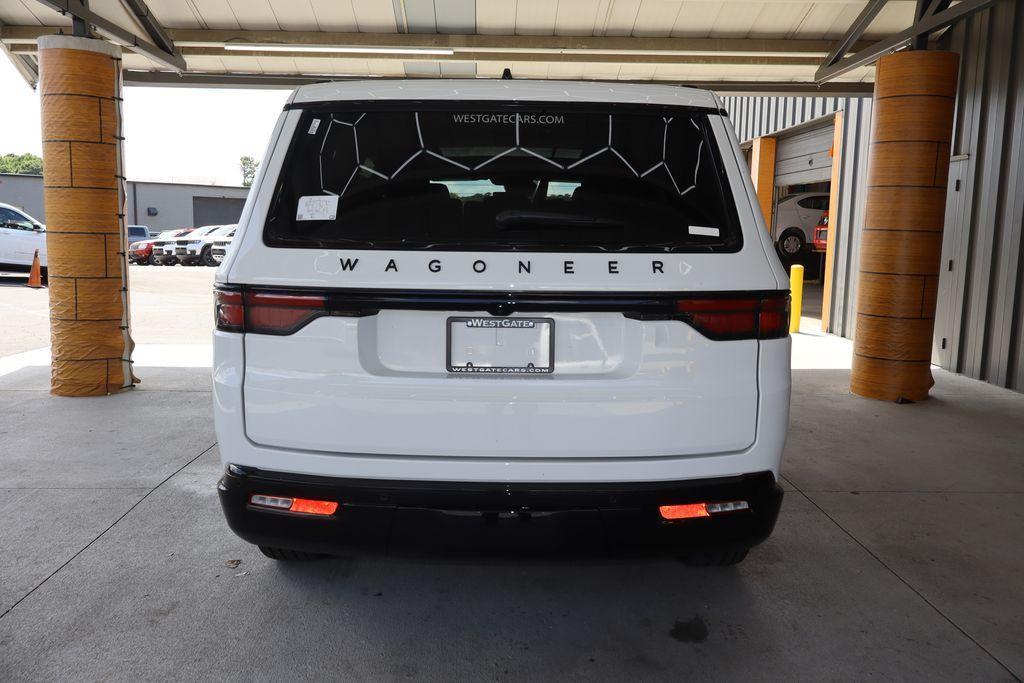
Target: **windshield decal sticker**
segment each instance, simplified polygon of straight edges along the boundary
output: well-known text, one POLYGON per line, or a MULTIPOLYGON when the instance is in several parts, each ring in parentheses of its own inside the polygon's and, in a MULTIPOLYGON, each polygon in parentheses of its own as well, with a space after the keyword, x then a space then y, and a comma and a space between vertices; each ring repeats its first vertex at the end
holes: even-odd
POLYGON ((690 225, 688 231, 690 235, 717 237, 720 236, 720 230, 715 227, 702 226, 690 225))
POLYGON ((299 198, 296 221, 304 221, 334 220, 336 217, 339 197, 336 195, 322 195, 320 196, 303 196, 299 198))

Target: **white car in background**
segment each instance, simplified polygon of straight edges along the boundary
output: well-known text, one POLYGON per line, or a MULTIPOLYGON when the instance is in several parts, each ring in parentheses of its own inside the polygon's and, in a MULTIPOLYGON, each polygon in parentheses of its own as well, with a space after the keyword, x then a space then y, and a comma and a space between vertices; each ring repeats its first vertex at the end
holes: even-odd
POLYGON ((226 257, 227 251, 232 243, 236 232, 237 226, 233 226, 234 229, 222 237, 216 238, 212 245, 211 254, 213 259, 216 264, 221 264, 226 257))
POLYGON ((222 227, 219 225, 207 225, 189 231, 183 234, 179 237, 167 242, 163 247, 163 256, 162 260, 165 265, 173 265, 177 263, 184 265, 194 265, 196 260, 188 257, 187 250, 189 243, 222 227))
POLYGON ((44 269, 47 265, 46 238, 45 225, 19 209, 11 205, 0 203, 0 269, 18 271, 26 271, 31 267, 35 252, 39 252, 40 264, 44 269))
POLYGON ((794 257, 802 253, 813 241, 815 227, 818 223, 823 211, 828 211, 830 194, 826 192, 803 192, 789 195, 779 201, 776 210, 775 227, 775 241, 781 254, 788 257, 794 257))
MULTIPOLYGON (((191 265, 200 264, 206 266, 216 266, 220 262, 214 258, 213 251, 216 240, 222 240, 233 236, 237 225, 225 225, 198 236, 194 233, 188 236, 183 254, 177 254, 179 259, 183 265, 191 265)), ((180 250, 180 243, 176 248, 176 253, 180 250)))

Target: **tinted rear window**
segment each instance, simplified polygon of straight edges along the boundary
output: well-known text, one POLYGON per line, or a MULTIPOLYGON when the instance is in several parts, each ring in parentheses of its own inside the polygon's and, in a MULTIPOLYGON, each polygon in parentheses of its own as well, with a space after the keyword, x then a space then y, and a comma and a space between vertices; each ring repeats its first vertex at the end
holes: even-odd
POLYGON ((741 245, 741 235, 705 110, 679 108, 614 106, 602 111, 560 105, 504 106, 494 104, 429 106, 411 103, 386 110, 358 106, 304 110, 277 184, 265 228, 264 239, 269 246, 362 249, 509 250, 540 251, 736 251, 741 245))

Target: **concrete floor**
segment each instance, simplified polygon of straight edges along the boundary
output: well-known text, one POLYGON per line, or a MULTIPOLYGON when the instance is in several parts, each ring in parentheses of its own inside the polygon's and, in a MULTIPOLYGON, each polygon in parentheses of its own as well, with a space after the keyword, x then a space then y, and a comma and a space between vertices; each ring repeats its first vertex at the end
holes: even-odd
MULTIPOLYGON (((44 362, 0 370, 0 680, 172 678, 233 679, 554 679, 800 678, 1021 679, 1024 668, 1024 396, 938 371, 931 401, 912 405, 885 404, 849 395, 841 340, 801 334, 796 343, 792 424, 783 470, 787 494, 775 535, 735 569, 691 569, 671 560, 627 558, 549 559, 527 556, 367 553, 305 565, 276 564, 233 536, 222 520, 214 487, 220 469, 211 419, 209 368, 140 366, 143 385, 129 393, 98 400, 49 397, 44 362)), ((137 319, 136 336, 161 344, 165 318, 183 320, 209 274, 176 268, 139 275, 147 287, 180 274, 146 324, 137 319)), ((5 329, 17 330, 39 303, 15 304, 8 288, 0 288, 5 329)), ((180 325, 175 350, 209 337, 206 328, 180 325)))

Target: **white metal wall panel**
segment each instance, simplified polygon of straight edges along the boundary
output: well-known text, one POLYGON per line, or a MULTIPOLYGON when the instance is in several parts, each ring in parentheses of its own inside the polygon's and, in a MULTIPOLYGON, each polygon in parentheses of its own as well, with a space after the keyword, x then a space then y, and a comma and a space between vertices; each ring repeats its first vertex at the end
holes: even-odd
MULTIPOLYGON (((940 275, 940 290, 955 298, 944 315, 937 320, 936 335, 939 345, 944 337, 948 348, 941 358, 947 369, 1018 391, 1024 391, 1024 188, 1024 84, 1024 6, 1011 0, 1005 0, 959 24, 944 38, 948 48, 961 53, 960 84, 952 150, 956 174, 961 178, 960 195, 946 205, 962 205, 962 209, 947 216, 943 248, 944 267, 940 275)), ((956 192, 955 184, 949 187, 949 194, 956 192)))

